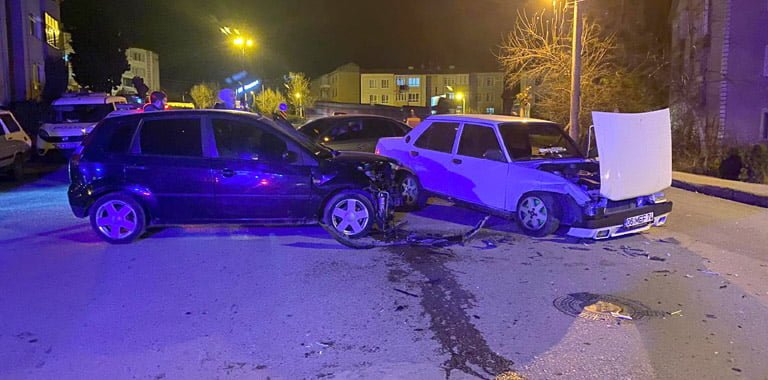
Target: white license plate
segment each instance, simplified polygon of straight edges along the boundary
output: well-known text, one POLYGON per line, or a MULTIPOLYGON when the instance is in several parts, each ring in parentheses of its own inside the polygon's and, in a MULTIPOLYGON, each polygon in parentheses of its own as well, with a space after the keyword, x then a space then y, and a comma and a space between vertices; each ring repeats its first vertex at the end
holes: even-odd
POLYGON ((654 218, 654 213, 652 212, 627 218, 624 223, 624 227, 628 227, 626 228, 647 224, 653 222, 654 218))
POLYGON ((80 144, 79 142, 75 142, 73 143, 61 143, 55 144, 56 148, 61 149, 73 149, 77 148, 80 144))

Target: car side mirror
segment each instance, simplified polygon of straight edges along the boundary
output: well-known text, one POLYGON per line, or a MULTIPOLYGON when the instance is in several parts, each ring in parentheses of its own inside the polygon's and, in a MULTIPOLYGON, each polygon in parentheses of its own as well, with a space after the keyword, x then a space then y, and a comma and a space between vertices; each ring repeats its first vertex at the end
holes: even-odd
POLYGON ((289 163, 293 163, 297 161, 298 159, 298 154, 292 151, 286 151, 286 152, 282 154, 282 158, 285 162, 289 163))
POLYGON ((497 149, 489 149, 483 154, 483 158, 487 159, 501 162, 505 162, 506 160, 501 150, 497 149))

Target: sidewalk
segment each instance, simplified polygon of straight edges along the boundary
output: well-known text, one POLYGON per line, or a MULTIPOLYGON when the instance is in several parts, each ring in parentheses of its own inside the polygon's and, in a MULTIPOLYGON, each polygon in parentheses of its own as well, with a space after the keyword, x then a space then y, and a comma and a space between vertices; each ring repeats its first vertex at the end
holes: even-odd
POLYGON ((672 186, 675 187, 708 195, 757 206, 764 207, 768 207, 768 185, 748 183, 717 178, 675 171, 673 174, 672 186))

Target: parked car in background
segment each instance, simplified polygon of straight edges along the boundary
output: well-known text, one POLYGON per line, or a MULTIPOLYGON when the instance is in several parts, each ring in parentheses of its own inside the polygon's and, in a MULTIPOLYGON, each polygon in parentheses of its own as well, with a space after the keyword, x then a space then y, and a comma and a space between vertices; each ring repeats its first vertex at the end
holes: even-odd
POLYGON ((337 152, 314 142, 293 130, 287 132, 270 120, 253 113, 224 110, 179 110, 141 113, 106 118, 100 122, 71 158, 69 168, 71 182, 68 193, 71 208, 76 217, 88 217, 96 234, 110 243, 127 243, 139 237, 148 225, 204 223, 303 224, 323 223, 337 239, 363 237, 376 225, 382 225, 390 219, 399 201, 395 175, 399 168, 393 160, 367 153, 337 152))
POLYGON ((19 180, 23 175, 24 164, 29 157, 29 153, 31 149, 31 141, 29 137, 21 127, 11 112, 0 110, 0 171, 7 171, 13 179, 19 180))
MULTIPOLYGON (((639 167, 631 159, 610 161, 585 158, 575 144, 559 125, 548 121, 496 115, 443 115, 429 117, 404 138, 383 138, 379 142, 375 153, 397 160, 414 172, 400 180, 405 205, 415 209, 424 206, 427 193, 449 198, 499 215, 514 218, 525 233, 535 236, 543 236, 553 233, 562 225, 569 226, 568 234, 576 237, 603 239, 641 231, 664 224, 673 206, 660 192, 666 188, 657 184, 635 183, 618 174, 639 167), (614 174, 601 177, 600 166, 614 174), (610 197, 603 194, 609 186, 611 191, 610 197)), ((608 135, 601 142, 618 149, 619 140, 612 141, 608 135)), ((653 159, 645 159, 650 163, 643 169, 654 172, 653 159)))
POLYGON ((405 124, 390 118, 373 115, 340 115, 320 118, 309 122, 298 128, 300 132, 313 140, 336 150, 345 151, 356 151, 373 152, 379 139, 383 137, 399 137, 404 136, 412 129, 405 124))
POLYGON ((112 96, 101 93, 92 93, 90 94, 76 94, 68 95, 53 101, 50 111, 38 132, 35 147, 38 155, 43 156, 52 150, 74 150, 99 121, 117 109, 117 104, 128 104, 123 96, 112 96))

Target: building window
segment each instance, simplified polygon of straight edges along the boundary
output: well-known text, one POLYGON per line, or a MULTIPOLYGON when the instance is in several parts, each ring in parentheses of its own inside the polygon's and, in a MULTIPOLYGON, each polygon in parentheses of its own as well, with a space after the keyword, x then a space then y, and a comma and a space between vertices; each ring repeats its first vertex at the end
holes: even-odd
POLYGON ((378 87, 377 86, 376 80, 372 79, 370 79, 369 82, 369 88, 373 89, 378 87))
POLYGON ((389 80, 388 80, 384 79, 386 80, 381 80, 381 88, 384 89, 388 89, 390 86, 389 80))
POLYGON ((768 45, 765 46, 764 59, 764 71, 763 73, 764 77, 768 77, 768 45))
POLYGON ((32 14, 29 14, 29 32, 31 36, 38 38, 40 38, 39 25, 38 26, 39 20, 40 19, 32 14))
POLYGON ((763 109, 762 115, 761 132, 761 136, 763 140, 768 140, 768 109, 763 109))
POLYGON ((396 99, 400 102, 405 102, 407 98, 407 95, 408 94, 400 92, 402 93, 398 93, 396 99))
POLYGON ((369 103, 372 104, 376 104, 377 102, 377 96, 372 94, 373 95, 369 95, 369 103))
POLYGON ((59 47, 60 31, 59 26, 59 22, 49 14, 45 12, 45 28, 46 42, 51 46, 58 49, 59 47))
POLYGON ((486 93, 486 102, 489 102, 490 100, 490 94, 488 93, 486 93))
POLYGON ((486 81, 486 85, 487 87, 491 87, 493 84, 493 80, 491 78, 487 78, 486 81))
POLYGON ((409 77, 408 80, 408 86, 411 87, 419 87, 420 85, 420 78, 418 77, 409 77))
POLYGON ((405 86, 405 78, 397 78, 396 81, 396 83, 398 87, 403 86, 405 86))
POLYGON ((39 91, 41 88, 42 70, 42 66, 37 63, 33 63, 31 69, 31 79, 32 89, 35 91, 39 91))
POLYGON ((408 93, 408 102, 411 103, 418 103, 420 100, 420 94, 418 93, 408 93))
POLYGON ((132 52, 130 58, 132 59, 130 60, 144 62, 145 60, 144 54, 140 52, 132 52))
POLYGON ((489 107, 487 108, 486 109, 486 114, 494 114, 495 112, 495 111, 494 107, 489 107))
POLYGON ((384 104, 389 104, 389 96, 387 95, 382 95, 381 98, 381 103, 384 104))
POLYGON ((122 80, 122 85, 125 87, 133 87, 133 85, 132 78, 123 77, 122 80))

